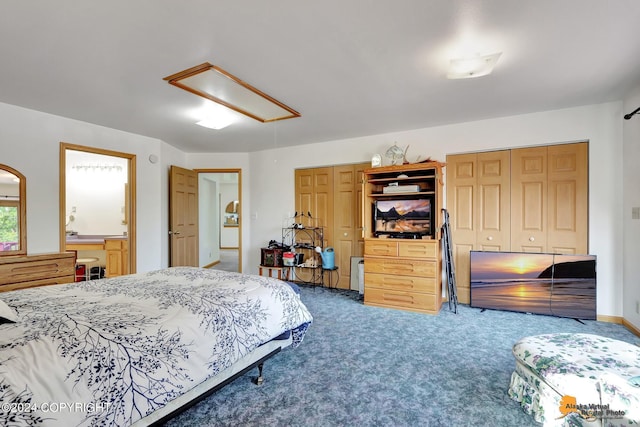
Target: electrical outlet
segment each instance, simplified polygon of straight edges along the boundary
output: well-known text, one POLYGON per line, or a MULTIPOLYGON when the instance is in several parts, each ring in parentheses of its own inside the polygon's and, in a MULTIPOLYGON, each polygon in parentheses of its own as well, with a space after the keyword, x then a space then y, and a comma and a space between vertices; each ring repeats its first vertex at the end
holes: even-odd
POLYGON ((636 303, 636 313, 639 314, 640 314, 640 301, 637 300, 636 303))

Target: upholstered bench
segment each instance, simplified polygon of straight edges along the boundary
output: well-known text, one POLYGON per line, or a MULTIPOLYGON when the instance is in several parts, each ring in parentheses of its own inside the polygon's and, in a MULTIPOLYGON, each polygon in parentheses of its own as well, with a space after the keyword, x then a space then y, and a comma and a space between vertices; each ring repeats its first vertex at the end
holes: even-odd
POLYGON ((512 348, 516 361, 516 368, 512 375, 508 393, 511 398, 519 402, 524 410, 544 425, 599 426, 629 425, 640 422, 640 347, 624 342, 595 335, 560 333, 526 337, 517 342, 512 348))

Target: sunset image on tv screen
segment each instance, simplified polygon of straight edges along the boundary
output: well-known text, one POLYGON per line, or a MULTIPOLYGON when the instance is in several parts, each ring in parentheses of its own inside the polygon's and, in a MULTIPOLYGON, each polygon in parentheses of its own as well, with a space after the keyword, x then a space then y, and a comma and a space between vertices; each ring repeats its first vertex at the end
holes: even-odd
POLYGON ((596 319, 596 257, 591 255, 574 255, 527 253, 470 251, 471 306, 475 307, 507 310, 585 319, 596 319))

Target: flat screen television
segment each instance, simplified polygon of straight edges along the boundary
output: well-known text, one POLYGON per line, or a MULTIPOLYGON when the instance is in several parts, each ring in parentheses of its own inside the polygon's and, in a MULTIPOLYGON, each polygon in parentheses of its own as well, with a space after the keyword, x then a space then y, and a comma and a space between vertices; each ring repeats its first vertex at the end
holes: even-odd
POLYGON ((419 238, 426 235, 433 235, 433 199, 430 197, 422 197, 409 199, 402 198, 378 200, 375 202, 373 223, 374 235, 378 236, 383 235, 388 235, 392 237, 409 238, 419 238))
POLYGON ((471 307, 514 311, 590 320, 596 320, 596 255, 575 255, 531 253, 470 251, 470 303, 471 307))

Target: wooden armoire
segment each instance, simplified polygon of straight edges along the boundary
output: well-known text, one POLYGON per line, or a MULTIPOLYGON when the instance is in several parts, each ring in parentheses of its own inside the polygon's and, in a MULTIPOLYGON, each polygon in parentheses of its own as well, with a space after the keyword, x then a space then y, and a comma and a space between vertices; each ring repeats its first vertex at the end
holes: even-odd
POLYGON ((345 289, 350 287, 351 256, 363 256, 364 248, 364 241, 362 235, 362 193, 363 171, 370 167, 370 163, 351 164, 295 170, 295 211, 307 215, 310 211, 312 218, 304 217, 298 221, 324 228, 324 247, 333 247, 335 254, 335 264, 338 268, 337 274, 325 276, 325 285, 345 289), (332 283, 327 282, 332 279, 332 283))
POLYGON ((450 217, 458 300, 462 303, 470 303, 470 251, 493 251, 536 252, 570 254, 588 254, 588 142, 574 143, 466 154, 448 155, 446 161, 446 204, 450 217))

